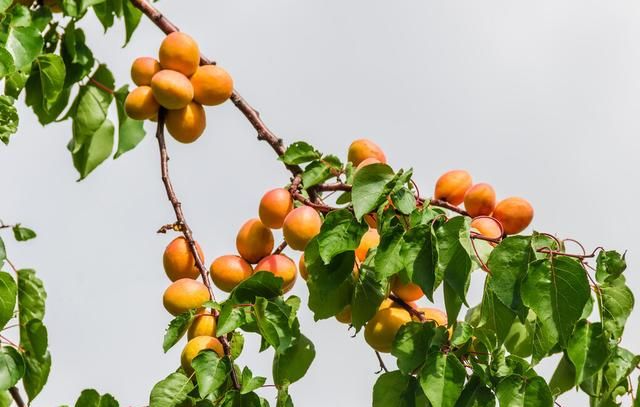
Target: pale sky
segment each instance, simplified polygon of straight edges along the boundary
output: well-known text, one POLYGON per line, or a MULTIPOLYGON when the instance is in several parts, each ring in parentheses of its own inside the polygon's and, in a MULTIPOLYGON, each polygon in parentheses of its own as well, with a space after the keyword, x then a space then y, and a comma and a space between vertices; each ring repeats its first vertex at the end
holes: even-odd
MULTIPOLYGON (((633 1, 546 0, 534 2, 511 1, 402 1, 187 0, 158 2, 158 6, 180 27, 199 41, 202 51, 233 74, 238 91, 259 110, 269 126, 287 142, 304 139, 323 151, 345 156, 350 140, 367 136, 381 145, 394 168, 412 168, 423 195, 429 195, 439 174, 456 167, 469 170, 477 182, 492 182, 500 197, 516 195, 528 198, 536 210, 535 229, 581 240, 589 249, 599 245, 628 252, 630 286, 639 296, 638 257, 640 246, 637 215, 640 136, 640 3, 633 1)), ((33 114, 21 106, 21 128, 8 147, 0 146, 0 172, 3 176, 0 218, 6 222, 22 222, 38 232, 38 239, 20 245, 6 238, 9 257, 21 268, 35 267, 49 292, 46 318, 53 361, 49 383, 33 406, 72 404, 84 387, 112 393, 123 406, 146 406, 151 387, 178 366, 180 346, 163 355, 162 337, 170 317, 162 307, 161 295, 168 284, 160 263, 164 247, 174 236, 155 235, 156 228, 175 219, 160 182, 157 146, 151 134, 132 152, 104 164, 80 184, 65 146, 71 136, 70 121, 42 128, 33 114)), ((209 264, 216 256, 234 253, 235 232, 247 219, 256 216, 259 199, 266 190, 288 183, 288 173, 231 103, 207 110, 208 130, 195 145, 182 145, 169 141, 170 164, 177 193, 209 264)), ((300 311, 301 329, 316 344, 317 358, 306 377, 291 387, 295 403, 304 407, 369 405, 378 361, 361 336, 351 338, 346 326, 331 320, 315 323, 309 310, 300 311)), ((137 56, 155 55, 163 35, 145 19, 128 47, 122 50, 123 32, 117 28, 105 36, 92 15, 83 25, 98 58, 114 71, 118 85, 129 82, 129 63, 137 56)), ((250 335, 239 363, 249 365, 255 373, 270 377, 271 350, 257 355, 258 342, 250 335)), ((622 345, 639 354, 640 313, 633 313, 622 345)), ((475 303, 480 299, 483 274, 477 272, 469 295, 475 303)), ((572 392, 559 400, 563 406, 587 405, 584 398, 572 392)), ((557 358, 541 365, 537 372, 550 376, 557 358)), ((307 299, 306 286, 298 283, 291 293, 307 299)), ((261 393, 273 402, 275 391, 269 387, 261 393)))

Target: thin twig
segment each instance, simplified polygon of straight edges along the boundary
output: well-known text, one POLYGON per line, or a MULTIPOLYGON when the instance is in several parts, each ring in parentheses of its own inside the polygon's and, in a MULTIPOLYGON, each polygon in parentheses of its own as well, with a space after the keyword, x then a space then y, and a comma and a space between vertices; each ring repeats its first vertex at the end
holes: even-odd
POLYGON ((403 300, 395 295, 391 294, 390 296, 389 294, 389 300, 390 299, 399 305, 412 315, 416 317, 421 321, 419 322, 426 322, 429 320, 425 317, 424 313, 414 308, 403 300))
POLYGON ((18 388, 14 386, 14 387, 9 388, 9 392, 11 395, 17 406, 18 407, 26 407, 27 405, 24 401, 22 397, 18 388))
POLYGON ((274 255, 280 254, 287 246, 287 242, 285 241, 283 241, 273 252, 274 255))
POLYGON ((388 370, 379 352, 377 351, 375 351, 380 367, 380 370, 379 370, 375 373, 378 374, 382 372, 382 371, 387 372, 388 372, 388 370))

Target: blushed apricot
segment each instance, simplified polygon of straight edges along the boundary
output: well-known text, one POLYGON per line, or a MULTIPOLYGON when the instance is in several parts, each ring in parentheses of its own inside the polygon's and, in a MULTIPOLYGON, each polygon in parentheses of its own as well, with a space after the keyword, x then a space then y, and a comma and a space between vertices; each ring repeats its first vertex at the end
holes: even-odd
POLYGON ((137 120, 144 120, 149 119, 157 115, 160 107, 153 95, 151 88, 148 86, 141 86, 132 90, 126 97, 124 105, 125 111, 130 118, 137 120))
MULTIPOLYGON (((187 241, 184 237, 180 236, 171 241, 163 253, 163 266, 166 273, 171 281, 176 281, 184 278, 197 279, 200 275, 199 271, 189 245, 187 241)), ((196 249, 201 260, 204 261, 204 255, 199 244, 196 241, 196 249)))
POLYGON ((198 45, 194 39, 188 35, 180 32, 173 32, 165 37, 162 42, 159 51, 159 58, 161 66, 165 69, 177 71, 188 77, 195 73, 200 63, 200 54, 198 45))
MULTIPOLYGON (((418 309, 424 316, 427 321, 434 321, 437 326, 442 326, 446 327, 448 325, 448 321, 446 313, 437 308, 423 307, 418 309)), ((417 318, 413 318, 417 321, 420 320, 417 318)))
POLYGON ((296 276, 297 276, 295 263, 289 257, 279 254, 271 255, 264 258, 255 266, 255 271, 267 271, 283 279, 283 292, 288 292, 293 286, 296 280, 296 276))
POLYGON ((366 232, 365 232, 361 239, 359 246, 356 248, 355 253, 356 256, 359 261, 364 261, 366 257, 369 250, 378 246, 380 239, 379 232, 375 229, 371 228, 366 232))
POLYGON ((478 183, 469 188, 465 194, 464 199, 464 203, 465 209, 471 217, 483 216, 487 216, 492 213, 496 203, 496 196, 495 191, 492 186, 486 183, 478 183))
POLYGON ((274 238, 270 229, 263 225, 260 220, 255 218, 247 221, 240 229, 236 237, 236 247, 239 253, 247 262, 255 264, 265 257, 269 255, 273 249, 274 245, 274 238))
POLYGON ((131 67, 131 77, 134 83, 139 86, 150 86, 152 77, 162 69, 159 62, 155 58, 149 57, 139 57, 134 60, 131 67))
POLYGON ((497 239, 501 237, 502 233, 499 222, 493 218, 489 217, 480 217, 472 220, 471 224, 471 228, 475 229, 483 236, 488 238, 497 239))
POLYGON ((302 278, 306 281, 308 278, 308 273, 305 262, 304 257, 304 253, 300 256, 298 267, 299 268, 299 272, 302 278))
POLYGON ((251 276, 253 272, 253 270, 250 264, 240 256, 230 255, 225 255, 215 259, 210 266, 210 271, 211 277, 216 287, 226 292, 231 292, 238 284, 251 276))
POLYGON ((337 320, 342 323, 347 324, 351 324, 352 320, 352 316, 351 307, 350 305, 346 305, 344 309, 337 314, 335 315, 336 321, 337 320))
POLYGON ((358 167, 362 162, 368 158, 374 158, 382 163, 386 163, 386 156, 380 147, 372 141, 367 139, 359 139, 354 141, 353 141, 349 147, 348 154, 348 161, 352 162, 354 166, 358 167))
POLYGON ((304 250, 308 242, 320 232, 322 220, 317 211, 310 207, 306 206, 301 206, 291 211, 286 217, 283 224, 283 231, 284 239, 291 248, 295 250, 304 250))
POLYGON ((218 105, 226 101, 231 95, 233 91, 233 81, 230 75, 222 68, 217 65, 205 65, 197 68, 196 72, 192 75, 190 79, 194 89, 194 97, 197 102, 209 106, 218 105))
POLYGON ((472 185, 472 180, 471 176, 467 171, 461 170, 453 170, 445 173, 437 180, 434 194, 434 198, 445 201, 453 205, 458 205, 463 202, 465 194, 472 185))
POLYGON ((381 161, 379 159, 372 157, 365 159, 358 164, 356 168, 356 171, 366 166, 373 164, 381 163, 381 161))
POLYGON ((175 316, 192 309, 197 308, 210 299, 207 287, 201 282, 188 278, 183 278, 172 283, 165 291, 163 297, 163 303, 168 312, 175 316))
POLYGON ((505 234, 516 234, 524 230, 532 221, 534 214, 533 208, 527 200, 517 197, 511 197, 503 200, 496 205, 492 216, 502 224, 505 234))
POLYGON ((378 311, 365 327, 365 340, 371 347, 379 352, 387 353, 391 352, 393 342, 395 337, 401 326, 412 320, 411 315, 405 310, 401 308, 389 307, 378 311))
POLYGON ((205 112, 202 106, 195 102, 191 102, 184 108, 177 110, 168 110, 166 113, 166 120, 165 122, 167 129, 174 139, 182 143, 191 143, 198 139, 202 134, 206 126, 206 117, 205 112))
POLYGON ((198 336, 188 341, 188 342, 183 349, 181 356, 181 366, 187 375, 191 375, 194 371, 191 365, 194 358, 202 351, 207 349, 212 350, 218 354, 218 356, 223 357, 224 353, 223 347, 217 338, 208 336, 198 336))
POLYGON ((283 188, 276 188, 265 193, 260 202, 258 211, 260 219, 264 225, 272 229, 280 229, 282 226, 286 217, 293 209, 293 200, 289 191, 283 188))
POLYGON ((181 109, 188 105, 193 99, 194 92, 193 87, 188 78, 179 72, 171 70, 165 69, 158 72, 152 77, 150 85, 156 100, 159 104, 167 109, 172 110, 181 109))
POLYGON ((404 284, 398 276, 394 276, 391 281, 391 289, 393 293, 404 301, 407 302, 415 301, 421 298, 424 294, 422 290, 418 285, 411 282, 404 284))
POLYGON ((195 316, 188 329, 187 334, 187 338, 190 340, 196 337, 201 336, 216 337, 216 327, 217 325, 215 317, 209 312, 202 312, 195 316))

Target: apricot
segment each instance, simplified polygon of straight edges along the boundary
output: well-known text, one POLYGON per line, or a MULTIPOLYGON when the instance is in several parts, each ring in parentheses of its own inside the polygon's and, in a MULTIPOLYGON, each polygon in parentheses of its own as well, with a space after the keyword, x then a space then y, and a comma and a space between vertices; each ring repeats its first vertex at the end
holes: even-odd
POLYGON ((476 229, 480 235, 489 238, 497 239, 501 237, 502 233, 501 227, 497 220, 491 217, 479 217, 472 220, 471 224, 471 228, 476 229))
MULTIPOLYGON (((165 272, 171 281, 176 281, 184 278, 197 279, 200 275, 199 271, 189 245, 187 241, 184 237, 180 236, 171 241, 167 246, 163 254, 163 264, 165 272)), ((196 249, 201 260, 204 261, 204 255, 199 244, 196 241, 196 249)))
POLYGON ((295 263, 289 258, 281 254, 277 254, 275 255, 270 255, 264 258, 256 265, 255 270, 258 271, 267 271, 283 279, 283 292, 286 293, 292 288, 296 280, 296 276, 297 276, 295 263))
MULTIPOLYGON (((435 322, 437 326, 442 326, 446 327, 448 325, 448 321, 446 313, 439 309, 435 308, 425 307, 417 309, 422 312, 426 320, 435 322)), ((418 317, 414 319, 419 320, 418 317)))
POLYGON ((411 282, 404 284, 398 276, 394 276, 391 281, 391 289, 394 294, 401 299, 406 302, 416 301, 421 298, 424 294, 422 290, 418 285, 411 282))
POLYGON ((161 44, 159 51, 159 57, 160 63, 163 69, 168 69, 179 72, 188 77, 195 73, 200 63, 200 53, 198 45, 194 39, 188 35, 180 32, 173 32, 165 37, 161 44))
POLYGON ((351 324, 352 320, 352 316, 351 307, 350 305, 346 305, 344 309, 337 314, 335 315, 336 321, 337 320, 342 323, 347 324, 351 324))
POLYGON ((198 336, 188 341, 188 342, 183 349, 181 356, 181 366, 187 375, 191 375, 194 371, 191 365, 193 360, 201 351, 209 349, 217 353, 221 357, 225 356, 222 344, 218 340, 217 338, 208 336, 198 336))
POLYGON ((434 195, 435 199, 442 200, 454 205, 458 205, 464 201, 465 194, 472 185, 472 180, 471 176, 467 171, 461 170, 453 170, 445 173, 437 180, 434 195))
POLYGON ((370 228, 362 237, 358 247, 356 248, 355 253, 356 256, 359 261, 364 261, 366 257, 369 250, 378 246, 380 239, 379 233, 376 229, 370 228))
POLYGON ((199 336, 203 336, 216 337, 216 327, 217 325, 215 317, 209 312, 204 313, 204 312, 195 316, 187 332, 187 338, 190 340, 199 336))
POLYGON ((211 277, 216 287, 226 292, 231 292, 238 284, 251 276, 253 272, 253 270, 250 264, 240 256, 230 255, 225 255, 215 259, 210 266, 210 271, 211 277))
POLYGON ((490 215, 493 211, 496 201, 496 196, 495 191, 492 186, 486 183, 478 183, 469 188, 465 194, 464 199, 464 205, 467 212, 471 217, 484 216, 490 215))
POLYGON ((498 203, 495 208, 492 216, 502 224, 505 234, 516 234, 524 230, 532 221, 534 214, 533 208, 527 200, 517 197, 511 197, 503 200, 498 203))
POLYGON ((300 257, 298 266, 301 277, 306 281, 308 278, 308 273, 305 262, 304 257, 304 252, 300 257))
POLYGON ((387 353, 391 352, 394 339, 401 326, 412 320, 410 314, 405 310, 401 308, 390 307, 377 311, 373 318, 366 324, 364 337, 367 343, 374 349, 380 352, 387 353))
POLYGON ((365 159, 358 164, 356 168, 356 171, 366 166, 373 164, 381 163, 381 161, 379 159, 372 157, 365 159))
POLYGON ((272 229, 278 229, 282 228, 285 218, 293 209, 293 200, 289 191, 283 188, 276 188, 265 193, 260 202, 258 211, 260 219, 264 225, 272 229))
POLYGON ((134 60, 131 67, 131 77, 134 83, 139 86, 150 86, 152 77, 162 69, 159 62, 155 58, 149 57, 139 57, 134 60))
POLYGON ((230 75, 222 68, 217 65, 205 65, 197 68, 196 72, 192 75, 190 79, 194 89, 194 97, 197 102, 209 106, 218 105, 226 101, 231 95, 233 91, 233 81, 230 75))
POLYGON ((304 250, 308 242, 320 232, 322 220, 319 214, 313 208, 306 206, 301 206, 291 211, 286 217, 283 223, 283 234, 286 242, 293 250, 304 250))
POLYGON ((125 111, 129 117, 135 120, 144 120, 149 119, 157 115, 160 107, 153 95, 151 88, 148 86, 141 86, 132 90, 126 97, 124 105, 125 111))
POLYGON ((363 161, 369 158, 374 158, 382 163, 386 163, 386 156, 380 147, 373 142, 367 139, 359 139, 352 142, 348 150, 348 161, 352 162, 354 166, 358 167, 363 161))
POLYGON ((265 226, 260 220, 255 218, 249 220, 243 224, 236 237, 236 247, 240 256, 250 263, 254 264, 270 254, 274 246, 274 238, 270 229, 265 226))
POLYGON ((195 102, 190 102, 187 106, 178 110, 168 110, 166 113, 166 120, 165 122, 167 129, 174 139, 182 143, 191 143, 198 139, 202 134, 206 126, 206 117, 205 112, 202 106, 195 102))
POLYGON ((188 105, 193 100, 194 92, 193 87, 188 78, 179 72, 165 69, 158 72, 152 77, 150 85, 156 100, 159 104, 167 109, 172 110, 181 109, 188 105))
POLYGON ((201 282, 188 278, 183 278, 172 283, 165 291, 163 297, 163 303, 168 312, 175 316, 185 312, 191 309, 198 308, 204 303, 210 299, 207 287, 201 282))

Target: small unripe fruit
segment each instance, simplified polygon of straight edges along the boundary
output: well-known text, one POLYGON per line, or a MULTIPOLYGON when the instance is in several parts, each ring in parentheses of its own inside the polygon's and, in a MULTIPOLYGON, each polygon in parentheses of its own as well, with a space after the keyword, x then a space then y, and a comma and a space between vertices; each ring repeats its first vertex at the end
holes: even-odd
POLYGON ((195 316, 187 332, 187 338, 190 340, 196 337, 201 336, 216 337, 216 328, 217 324, 214 316, 209 312, 204 312, 195 316))
POLYGON ((378 311, 365 327, 365 340, 372 348, 380 352, 387 353, 391 352, 394 339, 401 326, 412 320, 410 314, 405 310, 401 308, 389 307, 378 311))
POLYGON ((218 105, 226 101, 231 95, 233 91, 233 81, 230 75, 222 68, 217 65, 205 65, 199 67, 190 79, 194 89, 194 97, 197 102, 209 106, 218 105))
POLYGON ((173 32, 165 37, 161 44, 159 51, 159 59, 163 69, 169 69, 180 72, 188 77, 195 73, 200 63, 200 55, 199 48, 195 40, 188 35, 180 32, 173 32))
POLYGON ((496 196, 495 191, 491 185, 484 183, 478 183, 468 189, 464 197, 464 204, 466 212, 472 217, 483 216, 487 216, 492 213, 496 203, 496 196))
POLYGON ((240 229, 236 237, 236 247, 240 256, 250 263, 254 264, 270 254, 274 246, 274 238, 270 229, 263 225, 259 219, 250 219, 240 229))
POLYGON ((497 220, 491 217, 480 217, 472 220, 471 225, 470 225, 472 229, 476 229, 480 235, 488 238, 497 239, 501 237, 502 233, 501 227, 497 220))
MULTIPOLYGON (((436 308, 425 307, 423 308, 419 308, 418 311, 422 312, 426 320, 435 322, 437 326, 442 326, 446 327, 448 325, 448 321, 446 313, 436 308)), ((418 318, 413 318, 418 321, 418 318)))
POLYGON ((404 284, 398 276, 394 276, 391 281, 391 289, 393 293, 405 302, 409 302, 419 300, 424 294, 422 290, 418 285, 411 282, 404 284))
POLYGON ((284 293, 288 292, 294 285, 297 276, 295 263, 289 257, 279 254, 271 255, 264 258, 256 265, 255 270, 256 272, 261 271, 267 271, 283 279, 283 287, 282 289, 284 293))
POLYGON ((364 233, 358 246, 355 251, 356 258, 360 261, 364 261, 366 257, 369 250, 378 246, 380 239, 379 232, 375 229, 371 228, 366 232, 364 233))
MULTIPOLYGON (((184 237, 180 236, 171 241, 163 253, 163 264, 165 272, 171 281, 176 281, 185 278, 197 279, 200 275, 199 271, 189 245, 187 241, 184 237)), ((196 249, 201 260, 204 261, 204 255, 198 243, 196 241, 196 249)))
POLYGON ((150 86, 152 77, 162 69, 159 62, 155 59, 151 57, 139 57, 134 60, 131 67, 131 77, 134 83, 139 86, 150 86))
POLYGON ((352 142, 348 151, 348 161, 352 162, 354 166, 358 167, 363 161, 369 158, 374 158, 382 163, 386 163, 386 156, 380 147, 373 142, 367 139, 359 139, 352 142))
POLYGON ((436 199, 445 201, 453 205, 458 205, 463 202, 465 194, 472 185, 472 180, 471 176, 467 171, 461 170, 453 170, 445 173, 437 180, 435 188, 434 197, 436 199))
POLYGON ((184 108, 177 110, 168 110, 166 113, 166 120, 165 122, 167 129, 174 139, 182 143, 191 143, 197 140, 204 132, 206 125, 206 115, 202 106, 195 102, 191 102, 184 108))
POLYGON ((293 209, 293 200, 289 191, 283 188, 277 188, 267 192, 262 198, 259 205, 259 217, 264 225, 272 229, 280 229, 282 226, 286 217, 293 209))
POLYGON ((193 99, 193 87, 188 78, 179 72, 171 70, 165 69, 155 74, 151 80, 151 87, 154 97, 160 105, 170 110, 174 110, 183 108, 189 104, 193 99))
POLYGON ((524 230, 532 221, 534 214, 533 208, 527 200, 517 197, 511 197, 503 200, 496 205, 492 216, 502 224, 505 234, 517 234, 524 230))
POLYGON ((347 324, 351 324, 352 320, 352 316, 351 307, 350 305, 346 305, 344 309, 337 314, 335 315, 336 321, 337 320, 342 323, 347 324))
POLYGON ((151 88, 148 86, 141 86, 132 90, 126 97, 124 105, 125 111, 129 117, 135 120, 144 120, 152 118, 157 114, 160 107, 153 95, 151 88))
POLYGON ((163 303, 168 312, 175 316, 185 312, 191 309, 198 308, 204 303, 210 299, 207 287, 201 282, 189 278, 185 278, 173 282, 166 290, 163 296, 163 303))
POLYGON ((286 242, 293 250, 304 250, 309 241, 319 233, 322 225, 322 220, 319 214, 313 208, 306 206, 301 206, 290 212, 286 217, 283 224, 283 234, 286 242))
POLYGON ((305 262, 304 257, 304 253, 300 256, 299 263, 299 272, 302 278, 306 281, 308 278, 308 273, 305 262))
POLYGON ((221 357, 225 356, 222 344, 215 337, 203 336, 197 336, 190 340, 189 341, 184 348, 181 355, 181 366, 187 375, 191 375, 194 370, 191 365, 194 358, 202 351, 207 349, 212 350, 217 353, 221 357))
POLYGON ((241 257, 233 255, 224 255, 214 260, 210 267, 211 278, 216 286, 223 291, 230 292, 240 283, 251 276, 253 272, 251 265, 241 257))
POLYGON ((364 160, 357 165, 356 170, 356 171, 366 166, 373 164, 381 163, 381 161, 380 160, 376 158, 371 157, 364 160))

